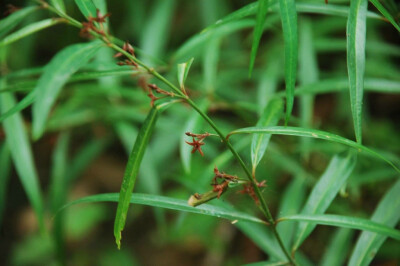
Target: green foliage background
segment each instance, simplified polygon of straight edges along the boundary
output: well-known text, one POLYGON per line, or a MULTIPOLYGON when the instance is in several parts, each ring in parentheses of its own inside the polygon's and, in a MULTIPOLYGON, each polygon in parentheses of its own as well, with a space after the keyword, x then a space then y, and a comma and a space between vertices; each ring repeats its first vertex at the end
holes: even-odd
MULTIPOLYGON (((153 1, 51 0, 48 7, 43 1, 14 1, 10 4, 23 8, 0 19, 0 262, 9 265, 189 265, 237 265, 251 263, 255 265, 342 265, 395 264, 399 262, 400 174, 400 137, 399 4, 391 0, 332 0, 328 2, 313 0, 201 1, 157 0, 153 1), (222 171, 238 177, 243 184, 254 175, 258 181, 266 180, 267 187, 260 189, 259 205, 248 195, 239 193, 243 185, 233 182, 220 198, 194 208, 186 203, 191 195, 212 190, 211 182, 216 165, 222 171), (79 34, 83 22, 96 15, 96 7, 102 14, 111 13, 102 26, 109 34, 88 39, 79 34), (204 158, 184 142, 193 140, 184 134, 188 131, 201 134, 207 132, 218 135, 205 138, 204 158), (122 52, 123 39, 134 45, 136 57, 124 54, 140 66, 117 66, 116 52, 122 52), (152 109, 145 82, 175 94, 158 101, 152 109), (113 219, 118 247, 120 231, 124 229, 120 251, 113 242, 113 219), (93 202, 119 202, 118 213, 114 204, 93 202)), ((1 3, 1 11, 11 8, 1 3)))

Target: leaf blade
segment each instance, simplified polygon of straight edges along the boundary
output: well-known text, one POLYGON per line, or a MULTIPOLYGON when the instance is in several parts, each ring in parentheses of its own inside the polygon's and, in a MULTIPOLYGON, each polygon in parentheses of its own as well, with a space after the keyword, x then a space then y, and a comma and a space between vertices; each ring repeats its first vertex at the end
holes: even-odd
POLYGON ((87 20, 90 16, 92 17, 96 17, 96 7, 93 2, 92 0, 75 0, 75 2, 81 12, 85 17, 87 20))
POLYGON ((91 42, 93 43, 76 44, 66 47, 55 56, 46 66, 43 74, 40 78, 34 90, 36 94, 36 100, 33 104, 32 110, 33 114, 33 138, 36 139, 40 138, 45 129, 45 124, 51 108, 61 90, 62 86, 66 83, 70 76, 93 57, 102 44, 99 42, 91 42))
POLYGON ((293 215, 280 218, 278 222, 289 221, 303 221, 323 225, 335 226, 339 227, 350 228, 360 230, 368 231, 376 233, 393 238, 393 239, 400 240, 400 231, 393 228, 380 223, 374 222, 370 220, 361 218, 338 215, 327 214, 321 215, 305 215, 300 214, 296 215, 293 215))
MULTIPOLYGON (((352 172, 356 164, 356 154, 348 152, 347 154, 341 154, 335 155, 315 186, 312 190, 307 200, 301 213, 304 215, 317 214, 321 214, 325 212, 352 172)), ((316 226, 308 223, 299 223, 296 236, 296 240, 293 246, 293 250, 297 250, 301 244, 316 226)))
POLYGON ((30 6, 17 11, 8 16, 0 21, 0 38, 1 38, 9 32, 13 30, 20 22, 34 11, 39 10, 36 6, 30 6))
POLYGON ((293 107, 294 101, 294 91, 296 80, 297 71, 298 49, 297 17, 296 5, 294 0, 279 0, 279 3, 281 16, 284 39, 285 63, 285 73, 286 95, 286 110, 285 125, 287 125, 289 121, 293 107))
POLYGON ((227 138, 234 134, 251 133, 256 133, 284 135, 304 137, 317 138, 329 141, 334 142, 340 143, 359 150, 371 155, 384 161, 390 165, 395 170, 400 173, 400 169, 392 162, 385 157, 369 148, 353 141, 345 138, 338 135, 323 131, 313 129, 309 129, 297 127, 285 127, 277 126, 275 127, 252 127, 244 128, 232 131, 228 134, 227 138))
POLYGON ((136 180, 140 165, 142 160, 148 143, 158 117, 158 111, 157 107, 153 107, 149 113, 140 130, 136 140, 135 144, 129 157, 119 195, 118 205, 114 223, 114 234, 115 238, 118 248, 120 248, 121 243, 121 233, 124 228, 127 214, 132 193, 136 180))
POLYGON ((350 2, 350 8, 347 25, 347 63, 349 82, 349 86, 351 105, 355 133, 357 142, 361 144, 362 142, 362 108, 364 85, 365 61, 366 30, 366 16, 368 0, 356 0, 350 2))
MULTIPOLYGON (((400 213, 392 210, 400 210, 400 199, 399 195, 400 191, 400 181, 397 181, 393 187, 387 192, 381 200, 379 204, 371 218, 371 221, 378 222, 386 225, 390 227, 394 227, 400 219, 400 213)), ((378 235, 374 233, 368 232, 363 232, 359 237, 349 261, 349 265, 368 265, 372 260, 379 249, 386 239, 386 236, 378 235)))

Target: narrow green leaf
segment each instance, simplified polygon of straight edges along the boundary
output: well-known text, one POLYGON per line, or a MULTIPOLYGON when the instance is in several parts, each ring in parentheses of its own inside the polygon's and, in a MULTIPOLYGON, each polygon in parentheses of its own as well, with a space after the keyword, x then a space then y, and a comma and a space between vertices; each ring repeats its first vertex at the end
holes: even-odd
POLYGON ((339 228, 335 233, 333 237, 329 243, 325 253, 321 261, 321 266, 327 266, 344 265, 348 253, 351 248, 351 240, 353 233, 350 229, 346 228, 339 228))
MULTIPOLYGON (((69 133, 61 133, 57 141, 57 143, 53 153, 52 160, 52 166, 50 186, 49 194, 50 202, 50 210, 53 215, 57 213, 55 212, 64 205, 68 195, 69 184, 67 176, 68 158, 68 149, 70 136, 69 133)), ((63 214, 55 217, 53 221, 53 234, 55 241, 58 259, 63 262, 65 262, 65 246, 64 223, 65 218, 63 214)))
POLYGON ((350 2, 350 9, 347 24, 347 64, 349 80, 349 85, 351 105, 355 133, 357 142, 361 144, 362 142, 362 107, 364 87, 365 59, 366 33, 366 15, 368 3, 368 0, 355 0, 350 2))
MULTIPOLYGON (((400 210, 400 181, 397 181, 384 196, 381 200, 373 214, 370 221, 383 224, 391 228, 395 227, 400 219, 400 212, 397 210, 400 210)), ((356 244, 349 262, 349 265, 369 265, 372 260, 377 253, 379 249, 386 239, 386 236, 374 233, 368 232, 363 232, 359 237, 356 244)), ((399 240, 400 238, 395 238, 399 240)))
POLYGON ((400 27, 398 23, 395 20, 388 10, 381 4, 379 0, 370 0, 370 1, 379 11, 400 33, 400 27))
POLYGON ((49 113, 62 87, 71 75, 88 62, 95 54, 102 44, 99 42, 90 42, 92 43, 76 44, 66 47, 55 56, 46 66, 43 74, 40 78, 37 85, 34 90, 37 96, 36 100, 33 104, 33 138, 36 139, 40 138, 45 129, 45 124, 49 113))
POLYGON ((97 16, 96 11, 96 7, 93 2, 92 0, 75 0, 75 2, 81 12, 85 17, 85 18, 89 18, 89 16, 94 17, 96 17, 97 16))
POLYGON ((63 13, 65 13, 66 9, 65 11, 65 5, 63 1, 64 0, 50 0, 51 5, 63 13))
MULTIPOLYGON (((211 216, 227 219, 234 221, 235 220, 256 223, 265 224, 265 221, 258 218, 242 212, 232 210, 228 210, 224 208, 207 204, 203 204, 197 207, 192 207, 187 204, 187 201, 163 196, 135 193, 129 198, 128 203, 157 207, 179 211, 187 212, 211 216)), ((83 203, 104 202, 119 202, 119 193, 108 193, 106 194, 102 194, 94 195, 82 198, 69 203, 62 207, 59 211, 60 211, 72 205, 83 203)))
POLYGON ((290 263, 287 261, 275 262, 261 261, 260 262, 256 262, 247 264, 244 264, 244 266, 282 266, 287 265, 290 263))
MULTIPOLYGON (((352 172, 356 164, 356 154, 348 152, 345 154, 339 154, 334 156, 329 165, 312 190, 304 207, 301 214, 306 215, 323 214, 327 209, 352 172)), ((293 250, 297 250, 301 244, 315 228, 315 225, 308 223, 299 223, 296 236, 296 239, 293 246, 293 250)))
POLYGON ((184 85, 189 71, 192 64, 194 60, 194 58, 192 58, 187 61, 187 62, 179 64, 177 70, 178 80, 181 90, 185 91, 185 87, 184 85))
POLYGON ((114 224, 114 234, 118 248, 120 248, 121 237, 121 233, 124 228, 130 200, 137 177, 138 171, 150 138, 158 117, 158 111, 157 107, 153 107, 149 113, 140 130, 136 140, 135 144, 129 157, 120 191, 117 211, 114 224))
MULTIPOLYGON (((6 133, 6 142, 11 151, 12 159, 23 187, 32 206, 36 214, 41 232, 45 231, 43 211, 43 205, 41 192, 37 174, 29 141, 22 117, 19 113, 7 118, 3 123, 4 129, 6 133)), ((15 99, 11 93, 4 93, 0 95, 0 105, 2 113, 11 108, 15 105, 15 99)))
MULTIPOLYGON (((268 126, 276 126, 278 123, 280 117, 283 110, 283 101, 279 99, 272 99, 265 108, 258 122, 257 123, 257 127, 268 126)), ((251 154, 252 166, 253 176, 255 173, 256 167, 264 155, 270 140, 271 136, 270 134, 254 134, 252 139, 251 148, 251 154)))
POLYGON ((400 230, 397 230, 384 224, 375 222, 367 219, 337 215, 326 214, 324 215, 304 215, 301 214, 297 215, 293 215, 280 218, 278 222, 289 221, 299 221, 312 223, 317 224, 349 228, 377 233, 382 235, 387 236, 400 241, 400 230))
POLYGON ((296 80, 297 69, 298 51, 298 44, 297 21, 297 15, 295 1, 293 0, 279 0, 282 25, 284 41, 285 59, 285 73, 286 95, 286 110, 285 125, 287 125, 289 121, 291 114, 293 106, 294 100, 294 91, 296 80))
POLYGON ((1 122, 8 117, 24 109, 33 103, 35 99, 35 96, 36 94, 34 90, 27 95, 19 102, 15 105, 14 105, 8 110, 3 110, 3 111, 0 117, 0 122, 1 122))
POLYGON ((11 44, 12 43, 27 36, 46 28, 47 28, 62 22, 62 20, 58 19, 46 19, 41 21, 30 24, 27 26, 9 35, 0 41, 0 47, 11 44))
POLYGON ((258 6, 256 19, 256 23, 254 29, 252 45, 251 52, 249 70, 249 76, 251 76, 253 69, 258 49, 262 34, 264 30, 264 25, 268 9, 270 6, 270 0, 258 0, 258 6))
POLYGON ((30 15, 34 11, 39 10, 39 8, 35 6, 30 6, 32 7, 27 7, 17 11, 11 14, 5 18, 1 20, 0 21, 0 39, 14 29, 19 23, 23 21, 23 19, 30 15))
POLYGON ((7 197, 6 197, 8 185, 8 180, 9 182, 11 164, 10 155, 10 151, 6 143, 5 142, 0 145, 0 185, 1 183, 0 190, 0 227, 1 227, 4 209, 5 209, 6 201, 7 197))
POLYGON ((277 126, 275 127, 251 127, 235 130, 229 133, 228 136, 229 137, 234 134, 252 133, 263 134, 269 134, 286 135, 304 137, 316 138, 339 143, 343 144, 356 149, 360 152, 364 152, 376 158, 378 158, 384 161, 394 168, 398 172, 400 173, 400 169, 389 160, 385 157, 365 146, 359 144, 351 140, 345 138, 338 135, 323 131, 318 130, 301 128, 297 127, 283 127, 277 126))

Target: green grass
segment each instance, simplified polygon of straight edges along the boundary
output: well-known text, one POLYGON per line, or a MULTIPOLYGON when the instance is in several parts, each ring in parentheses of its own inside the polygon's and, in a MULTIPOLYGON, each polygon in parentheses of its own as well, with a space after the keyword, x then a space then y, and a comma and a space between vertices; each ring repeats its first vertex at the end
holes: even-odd
POLYGON ((0 240, 11 247, 5 262, 22 264, 94 264, 110 260, 117 264, 150 264, 166 260, 155 251, 163 247, 180 255, 175 263, 187 263, 183 254, 195 261, 196 255, 178 250, 195 238, 204 258, 213 258, 217 249, 220 254, 216 264, 233 265, 252 263, 259 265, 360 265, 389 263, 399 257, 394 249, 380 250, 382 246, 399 245, 400 233, 398 229, 400 148, 398 121, 400 84, 400 73, 395 63, 399 56, 399 6, 393 1, 338 1, 259 0, 244 6, 230 1, 189 3, 177 0, 129 1, 79 0, 72 1, 53 0, 22 3, 22 8, 0 20, 0 226, 12 226, 27 205, 35 214, 30 237, 21 234, 17 226, 10 231, 17 235, 0 240), (249 259, 242 251, 234 253, 217 228, 226 228, 235 234, 233 245, 242 247, 248 238, 253 242, 259 255, 249 259), (144 244, 155 256, 139 255, 144 244), (98 243, 94 250, 88 250, 85 242, 89 240, 98 243), (151 206, 151 215, 141 206, 151 206), (29 247, 29 254, 21 255, 24 248, 29 247), (116 202, 118 205, 106 205, 99 202, 116 202), (17 175, 20 183, 10 182, 17 175), (113 231, 118 252, 111 238, 113 231), (20 200, 12 201, 15 193, 20 200))

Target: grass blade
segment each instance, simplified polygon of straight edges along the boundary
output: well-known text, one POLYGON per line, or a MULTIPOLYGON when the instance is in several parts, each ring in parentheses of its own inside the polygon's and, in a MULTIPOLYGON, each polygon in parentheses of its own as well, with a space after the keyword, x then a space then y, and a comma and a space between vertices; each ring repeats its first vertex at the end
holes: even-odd
POLYGON ((9 35, 0 41, 0 47, 8 45, 16 41, 25 37, 41 30, 52 26, 62 22, 60 19, 46 19, 41 21, 33 23, 9 35))
POLYGON ((271 0, 258 0, 258 6, 256 19, 256 23, 254 29, 253 39, 252 44, 250 61, 249 70, 249 76, 251 76, 253 69, 261 37, 264 29, 264 25, 266 17, 267 12, 269 7, 269 1, 271 0))
POLYGON ((351 248, 351 238, 353 233, 350 229, 346 228, 341 228, 336 231, 327 248, 322 259, 321 264, 323 266, 345 265, 345 260, 348 253, 351 248))
POLYGON ((37 96, 32 108, 33 114, 33 138, 36 139, 40 138, 45 129, 45 124, 50 111, 62 87, 71 75, 90 60, 95 54, 102 44, 99 42, 90 42, 92 43, 76 44, 66 47, 55 56, 46 66, 43 74, 40 78, 34 90, 37 96))
POLYGON ((14 29, 22 20, 28 16, 34 11, 39 10, 39 8, 35 6, 30 6, 32 7, 27 7, 17 11, 11 14, 5 18, 1 20, 0 21, 0 39, 14 29))
MULTIPOLYGON (((400 181, 397 181, 393 187, 386 193, 380 202, 374 213, 371 218, 371 221, 379 223, 384 224, 389 227, 395 227, 399 221, 400 217, 400 197, 399 198, 400 190, 400 181)), ((363 232, 358 239, 349 262, 349 265, 369 265, 372 260, 377 253, 379 249, 386 239, 386 236, 368 232, 363 232)))
MULTIPOLYGON (((257 127, 266 126, 276 126, 283 110, 283 101, 279 99, 274 99, 269 102, 259 120, 257 123, 257 127)), ((255 176, 256 167, 262 158, 266 150, 270 140, 271 136, 270 134, 254 134, 252 140, 251 146, 251 150, 252 170, 253 176, 255 176)))
POLYGON ((395 21, 393 17, 390 13, 379 1, 380 0, 370 0, 370 1, 379 11, 400 33, 400 28, 399 24, 395 21))
POLYGON ((118 248, 120 248, 121 237, 121 233, 124 228, 127 214, 131 197, 136 180, 140 165, 142 160, 151 135, 157 120, 158 115, 158 111, 157 107, 153 107, 149 113, 140 130, 136 140, 135 144, 129 157, 120 191, 117 211, 114 224, 114 234, 118 248))
POLYGON ((398 172, 400 173, 400 169, 389 160, 385 157, 365 146, 359 144, 351 140, 345 138, 338 135, 323 131, 318 130, 301 128, 297 127, 285 127, 278 126, 274 127, 251 127, 235 130, 229 133, 227 137, 229 138, 232 134, 254 133, 261 134, 259 133, 267 134, 288 135, 292 136, 305 137, 316 138, 339 143, 343 144, 356 149, 360 152, 364 152, 376 158, 378 158, 386 162, 398 172))
POLYGON ((294 100, 294 91, 296 80, 297 69, 298 51, 298 44, 297 21, 297 15, 295 1, 293 0, 279 0, 282 25, 284 41, 285 59, 285 73, 286 95, 286 110, 285 125, 287 125, 289 121, 291 114, 293 106, 294 100))
POLYGON ((5 119, 14 114, 24 109, 30 105, 35 101, 35 98, 36 94, 34 90, 27 95, 19 102, 7 110, 3 110, 3 111, 0 117, 0 122, 4 121, 5 119))
POLYGON ((340 227, 349 228, 377 233, 384 236, 387 236, 400 241, 400 230, 397 230, 384 224, 375 222, 370 220, 361 218, 327 214, 323 215, 306 215, 298 214, 300 215, 295 215, 283 217, 278 220, 278 222, 289 221, 299 221, 306 222, 323 225, 335 226, 340 227))
POLYGON ((355 0, 350 2, 350 9, 347 24, 347 64, 349 80, 349 85, 351 105, 355 133, 357 142, 361 144, 362 142, 362 108, 364 85, 365 61, 366 31, 366 15, 368 3, 368 0, 355 0))
POLYGON ((96 7, 93 2, 92 0, 75 0, 75 2, 81 12, 85 17, 87 19, 90 17, 88 16, 95 17, 96 17, 96 7))
MULTIPOLYGON (((356 164, 356 154, 348 152, 344 154, 335 155, 329 165, 312 190, 304 207, 301 214, 306 215, 323 214, 327 209, 352 172, 356 164)), ((296 239, 293 246, 293 250, 297 250, 301 244, 315 228, 315 225, 308 223, 299 223, 296 236, 296 239)))
MULTIPOLYGON (((19 113, 7 118, 3 123, 4 129, 6 133, 6 142, 11 151, 12 159, 23 187, 32 206, 36 214, 38 221, 40 230, 43 234, 45 230, 43 212, 43 204, 41 192, 37 174, 29 141, 22 117, 19 113)), ((2 113, 11 108, 15 105, 15 99, 11 93, 4 93, 0 95, 0 105, 2 113)))
POLYGON ((10 173, 11 163, 10 156, 10 152, 8 147, 6 143, 2 143, 0 147, 0 182, 1 186, 0 187, 0 227, 1 227, 4 209, 5 209, 6 198, 8 184, 10 173))
MULTIPOLYGON (((157 207, 179 211, 187 212, 211 216, 232 220, 245 221, 255 223, 265 224, 265 221, 258 218, 242 212, 232 210, 228 210, 224 208, 207 204, 203 204, 197 207, 192 207, 188 205, 186 200, 176 199, 162 196, 137 193, 133 193, 129 199, 128 203, 157 207)), ((108 193, 95 195, 82 198, 69 203, 62 207, 59 211, 60 211, 72 205, 83 203, 104 202, 119 202, 119 193, 108 193)))

